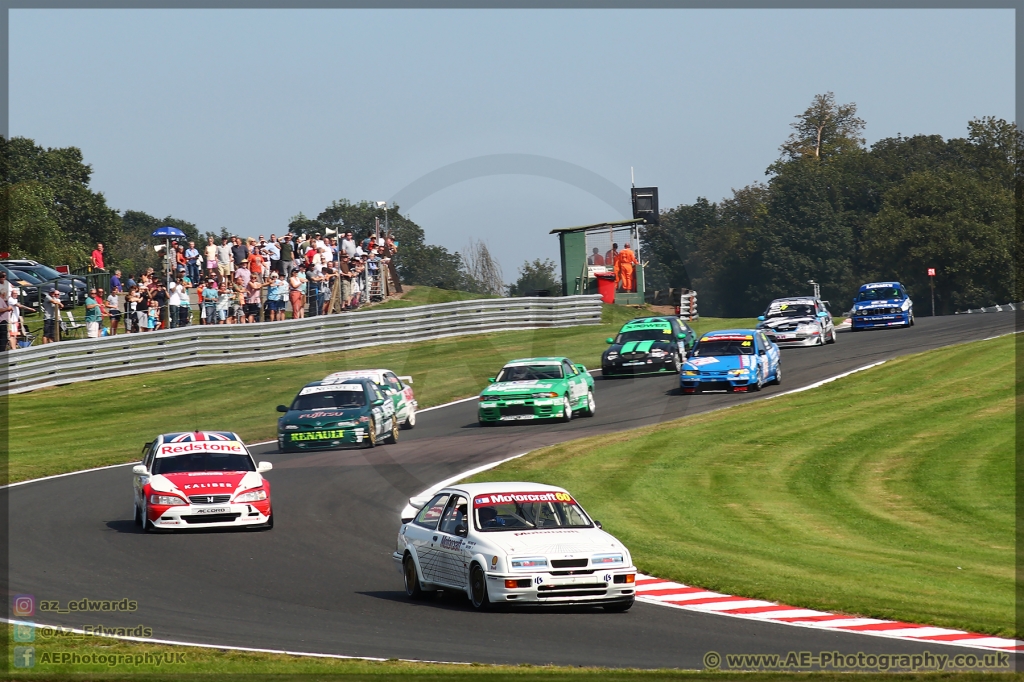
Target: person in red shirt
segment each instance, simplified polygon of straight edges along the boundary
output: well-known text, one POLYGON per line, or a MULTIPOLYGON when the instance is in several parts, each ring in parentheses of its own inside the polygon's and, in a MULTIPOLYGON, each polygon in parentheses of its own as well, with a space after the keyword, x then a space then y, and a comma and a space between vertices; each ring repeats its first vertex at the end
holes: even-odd
POLYGON ((97 243, 96 249, 91 254, 92 267, 95 269, 102 270, 104 269, 104 258, 103 260, 104 247, 102 243, 97 243))
POLYGON ((253 277, 259 282, 263 282, 263 270, 264 258, 261 251, 258 247, 254 247, 248 259, 248 268, 253 277))

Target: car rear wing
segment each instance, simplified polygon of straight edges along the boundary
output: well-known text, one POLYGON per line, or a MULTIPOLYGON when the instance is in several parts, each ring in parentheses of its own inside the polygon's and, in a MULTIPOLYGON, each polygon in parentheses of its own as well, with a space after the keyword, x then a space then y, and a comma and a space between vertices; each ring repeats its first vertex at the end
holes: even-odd
POLYGON ((406 384, 410 384, 410 385, 414 383, 413 380, 412 376, 398 376, 399 380, 406 384))

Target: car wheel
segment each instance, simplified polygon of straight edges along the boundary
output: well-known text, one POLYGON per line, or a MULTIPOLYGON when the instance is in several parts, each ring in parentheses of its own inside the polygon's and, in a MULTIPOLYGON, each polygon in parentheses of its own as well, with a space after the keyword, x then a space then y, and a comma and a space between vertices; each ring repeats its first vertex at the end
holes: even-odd
POLYGON ((155 533, 157 529, 154 525, 149 519, 148 510, 148 504, 144 504, 142 512, 142 524, 144 532, 151 533, 155 533))
POLYGON ((376 424, 374 420, 371 417, 368 423, 368 429, 367 448, 373 448, 377 445, 376 424))
POLYGON ((626 612, 634 605, 635 597, 630 597, 628 601, 617 602, 603 605, 603 607, 606 611, 616 613, 626 612))
POLYGON ((771 383, 775 385, 781 385, 781 364, 777 365, 774 378, 771 383))
POLYGON ((571 421, 573 412, 571 402, 567 393, 563 398, 563 413, 560 419, 563 422, 567 422, 571 421))
POLYGON ((587 417, 593 417, 596 410, 596 403, 592 389, 588 391, 586 402, 586 407, 582 411, 582 416, 587 417))
POLYGON ((488 610, 491 606, 488 594, 486 582, 486 577, 483 570, 479 565, 474 563, 471 572, 470 581, 471 601, 474 608, 479 611, 483 611, 488 610))
POLYGON ((677 354, 673 356, 673 368, 675 373, 680 373, 682 368, 682 360, 681 355, 677 354))
POLYGON ((415 563, 411 555, 406 554, 403 561, 403 577, 406 593, 409 598, 418 600, 426 598, 427 594, 421 587, 415 563))
POLYGON ((492 427, 496 425, 496 422, 483 420, 484 419, 478 419, 478 425, 482 427, 492 427))
POLYGON ((414 428, 416 423, 416 413, 415 408, 409 406, 409 413, 406 421, 402 424, 402 428, 408 430, 414 428))
POLYGON ((749 386, 748 390, 752 392, 760 391, 763 385, 763 379, 760 370, 758 370, 757 377, 755 383, 749 386))
POLYGON ((388 444, 397 444, 399 436, 399 426, 396 418, 392 417, 392 427, 389 433, 384 442, 388 444))
POLYGON ((139 509, 139 507, 136 503, 134 506, 133 504, 134 510, 134 522, 136 526, 142 526, 142 516, 139 509))
POLYGON ((915 320, 913 314, 911 314, 909 318, 909 322, 908 327, 910 327, 914 326, 915 322, 915 320))
POLYGON ((837 334, 834 325, 829 336, 827 343, 832 344, 836 343, 837 339, 837 334))

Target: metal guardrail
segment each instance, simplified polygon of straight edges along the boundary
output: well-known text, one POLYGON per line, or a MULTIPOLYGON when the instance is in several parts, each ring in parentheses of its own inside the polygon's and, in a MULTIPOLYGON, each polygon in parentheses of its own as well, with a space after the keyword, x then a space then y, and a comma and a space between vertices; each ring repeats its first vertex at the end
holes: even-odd
POLYGON ((1024 309, 1024 302, 1019 302, 1015 303, 1010 303, 975 309, 969 309, 966 311, 958 311, 953 314, 963 314, 982 313, 997 312, 1014 311, 1024 309))
POLYGON ((600 295, 582 295, 565 297, 539 297, 474 300, 377 311, 354 312, 294 320, 238 325, 209 325, 92 339, 73 340, 5 352, 6 372, 0 378, 0 391, 13 394, 49 386, 205 365, 264 361, 374 346, 501 331, 600 324, 602 308, 600 295))

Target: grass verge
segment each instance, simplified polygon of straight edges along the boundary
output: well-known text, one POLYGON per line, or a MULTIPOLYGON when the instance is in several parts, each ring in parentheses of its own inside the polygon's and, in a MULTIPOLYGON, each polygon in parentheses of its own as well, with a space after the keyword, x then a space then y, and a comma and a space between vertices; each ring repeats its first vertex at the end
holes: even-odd
POLYGON ((400 298, 395 298, 368 306, 375 310, 416 306, 470 300, 496 298, 496 296, 460 291, 448 290, 425 286, 414 286, 410 285, 400 298))
MULTIPOLYGON (((289 403, 301 386, 337 370, 386 366, 401 375, 413 375, 415 392, 421 408, 476 394, 506 361, 523 356, 563 355, 591 367, 599 366, 605 338, 614 334, 626 320, 648 313, 643 309, 620 306, 605 306, 601 325, 574 328, 527 330, 391 345, 266 362, 176 369, 161 372, 72 384, 9 396, 9 455, 7 471, 10 482, 135 460, 142 444, 162 432, 197 429, 237 431, 248 443, 276 438, 276 404, 289 403)), ((697 331, 749 323, 753 320, 724 320, 711 318, 700 321, 697 331)))
MULTIPOLYGON (((220 680, 236 677, 247 680, 295 680, 370 679, 382 681, 412 678, 420 680, 515 680, 519 682, 597 679, 607 682, 637 680, 684 680, 688 682, 722 682, 731 678, 728 672, 620 669, 521 665, 446 664, 321 658, 152 644, 84 636, 80 638, 39 639, 30 644, 9 644, 8 657, 13 662, 16 646, 32 646, 35 665, 30 669, 8 670, 6 680, 146 680, 150 682, 165 680, 220 680), (67 661, 75 654, 114 663, 52 662, 54 654, 67 661)), ((857 675, 857 682, 893 681, 912 682, 941 679, 934 674, 910 674, 876 673, 857 675)), ((774 682, 782 680, 807 679, 807 673, 770 672, 766 673, 739 673, 745 682, 774 682)), ((956 682, 998 682, 1021 678, 1017 675, 959 673, 956 682)), ((849 681, 849 673, 824 672, 814 675, 815 682, 849 681)), ((11 643, 10 626, 5 625, 3 631, 11 643)))
POLYGON ((813 390, 625 432, 578 440, 544 449, 477 476, 473 480, 529 480, 564 486, 632 550, 637 567, 654 575, 718 591, 812 608, 1015 636, 1014 555, 1014 339, 1008 336, 904 357, 813 390))

